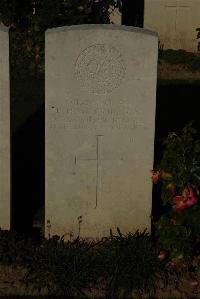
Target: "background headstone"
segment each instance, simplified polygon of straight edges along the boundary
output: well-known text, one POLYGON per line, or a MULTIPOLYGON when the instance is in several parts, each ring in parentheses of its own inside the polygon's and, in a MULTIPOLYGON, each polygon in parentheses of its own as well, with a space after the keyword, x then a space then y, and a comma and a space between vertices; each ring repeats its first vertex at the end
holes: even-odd
POLYGON ((138 229, 150 228, 152 182, 150 178, 153 165, 155 109, 156 97, 157 51, 158 43, 156 34, 146 30, 131 27, 108 25, 81 25, 48 30, 46 34, 46 168, 46 195, 45 212, 46 234, 71 235, 92 238, 99 238, 110 234, 110 228, 115 234, 117 227, 124 233, 138 229))
POLYGON ((6 27, 0 26, 0 227, 3 229, 10 229, 10 112, 9 77, 9 36, 8 31, 6 27))
POLYGON ((200 0, 145 0, 144 27, 156 31, 159 35, 159 39, 160 43, 164 46, 164 49, 175 49, 173 50, 183 49, 187 51, 196 52, 198 51, 198 46, 197 33, 196 28, 200 27, 199 15, 200 13, 200 0))

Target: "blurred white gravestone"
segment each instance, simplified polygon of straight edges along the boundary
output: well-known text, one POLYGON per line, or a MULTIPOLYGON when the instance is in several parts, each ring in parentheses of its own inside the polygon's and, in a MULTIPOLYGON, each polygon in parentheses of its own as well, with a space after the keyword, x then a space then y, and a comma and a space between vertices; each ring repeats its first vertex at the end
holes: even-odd
POLYGON ((91 238, 99 238, 109 235, 111 229, 115 234, 117 227, 124 233, 137 230, 150 229, 151 203, 151 193, 152 187, 150 171, 153 166, 155 109, 156 97, 157 63, 157 52, 158 44, 157 35, 149 31, 132 27, 109 25, 82 25, 51 29, 46 32, 46 198, 45 210, 46 234, 70 235, 91 238))
POLYGON ((7 27, 0 26, 0 228, 5 229, 10 229, 10 106, 9 69, 9 35, 7 27))
POLYGON ((197 33, 196 28, 200 27, 199 15, 200 13, 200 0, 145 0, 144 27, 158 32, 160 44, 163 45, 164 49, 183 49, 187 51, 196 52, 198 51, 198 46, 197 33))

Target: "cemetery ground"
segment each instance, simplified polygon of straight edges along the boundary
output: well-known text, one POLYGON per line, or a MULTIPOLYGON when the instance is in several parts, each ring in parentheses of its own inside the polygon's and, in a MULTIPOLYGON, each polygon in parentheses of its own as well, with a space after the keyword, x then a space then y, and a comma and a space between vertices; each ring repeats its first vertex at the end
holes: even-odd
POLYGON ((152 222, 152 233, 151 237, 147 232, 135 232, 123 235, 118 227, 115 233, 110 230, 110 236, 97 242, 84 240, 79 238, 69 241, 59 237, 50 235, 48 240, 42 237, 33 239, 23 238, 14 232, 0 231, 0 295, 49 295, 97 298, 200 298, 200 245, 199 228, 200 206, 199 199, 200 163, 200 142, 197 132, 189 122, 180 132, 169 134, 163 143, 164 149, 162 158, 159 164, 150 174, 154 187, 154 207, 160 205, 160 215, 153 215, 152 222))
POLYGON ((62 296, 80 298, 174 298, 199 298, 200 294, 196 268, 194 264, 181 262, 176 259, 172 259, 168 256, 164 257, 166 253, 165 251, 159 251, 160 246, 156 247, 147 235, 132 235, 130 234, 125 237, 119 235, 105 239, 96 244, 77 240, 73 242, 64 244, 61 240, 54 238, 36 245, 34 242, 21 240, 16 235, 1 231, 1 252, 0 275, 0 296, 62 296), (1 253, 3 248, 4 254, 1 253))
POLYGON ((190 81, 198 81, 200 77, 200 56, 199 52, 195 53, 188 52, 183 50, 171 50, 173 49, 164 50, 160 49, 159 51, 158 74, 159 81, 160 80, 172 80, 170 81, 177 80, 182 81, 186 80, 187 82, 190 81))
POLYGON ((53 238, 48 241, 44 241, 39 245, 29 241, 20 240, 16 235, 1 231, 1 252, 3 246, 7 246, 7 252, 1 253, 0 280, 0 295, 3 296, 48 296, 63 296, 81 298, 183 298, 199 298, 200 294, 199 289, 199 282, 195 271, 195 267, 188 263, 184 263, 172 260, 168 257, 163 260, 163 252, 159 252, 148 236, 144 234, 130 235, 123 237, 120 235, 103 240, 97 244, 76 240, 73 242, 65 244, 60 240, 53 238))

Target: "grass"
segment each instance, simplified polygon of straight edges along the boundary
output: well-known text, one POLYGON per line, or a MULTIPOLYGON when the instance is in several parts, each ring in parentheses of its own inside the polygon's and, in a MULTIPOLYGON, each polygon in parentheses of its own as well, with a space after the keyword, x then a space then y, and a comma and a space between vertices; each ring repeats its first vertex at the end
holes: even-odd
POLYGON ((123 293, 127 297, 133 292, 149 291, 154 286, 159 268, 158 253, 151 238, 145 231, 142 233, 137 232, 124 235, 118 230, 119 235, 104 238, 98 242, 87 242, 78 238, 72 241, 65 242, 63 238, 54 235, 50 240, 42 239, 39 243, 32 240, 25 240, 13 232, 4 231, 0 231, 0 264, 6 266, 14 266, 26 269, 23 281, 28 287, 32 286, 39 291, 46 290, 48 295, 72 296, 81 297, 95 289, 100 289, 107 296, 113 298, 123 293))
POLYGON ((190 284, 196 280, 196 274, 191 265, 180 263, 180 265, 172 266, 168 257, 163 260, 158 259, 158 255, 160 249, 158 245, 145 231, 141 233, 137 232, 124 235, 118 230, 118 235, 104 238, 98 242, 88 242, 78 238, 72 241, 66 241, 62 238, 55 236, 48 240, 44 239, 38 240, 24 239, 14 232, 0 230, 0 295, 15 295, 54 296, 80 298, 174 298, 195 298, 194 292, 199 293, 199 287, 194 287, 190 284))

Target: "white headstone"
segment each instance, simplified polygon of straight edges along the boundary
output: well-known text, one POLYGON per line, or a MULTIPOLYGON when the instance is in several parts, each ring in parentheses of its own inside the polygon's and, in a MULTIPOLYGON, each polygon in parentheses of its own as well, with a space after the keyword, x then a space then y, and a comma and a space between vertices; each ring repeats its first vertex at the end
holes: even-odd
POLYGON ((122 233, 150 228, 151 204, 151 196, 152 186, 150 175, 153 163, 157 67, 157 35, 147 30, 132 27, 109 25, 81 25, 48 30, 46 34, 46 206, 45 210, 46 226, 46 233, 61 235, 65 234, 90 238, 99 238, 109 235, 111 229, 115 233, 118 226, 122 233))
POLYGON ((10 106, 9 83, 9 36, 8 31, 6 27, 0 26, 0 229, 10 229, 10 106))

